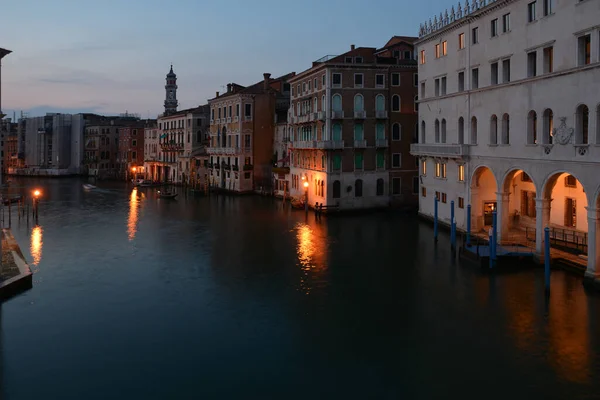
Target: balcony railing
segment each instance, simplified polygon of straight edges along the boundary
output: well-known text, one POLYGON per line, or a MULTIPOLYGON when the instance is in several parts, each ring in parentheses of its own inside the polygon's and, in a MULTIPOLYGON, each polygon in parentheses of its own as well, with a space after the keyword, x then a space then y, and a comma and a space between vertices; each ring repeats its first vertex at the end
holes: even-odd
POLYGON ((344 147, 344 141, 342 140, 336 140, 338 141, 331 140, 327 140, 325 141, 318 141, 317 144, 317 148, 322 149, 328 150, 343 149, 344 147))
POLYGON ((364 140, 354 140, 354 148, 366 148, 367 146, 367 141, 363 139, 364 140))
POLYGON ((377 120, 378 119, 387 119, 388 117, 388 112, 384 110, 382 111, 377 111, 375 112, 377 120))
POLYGON ((388 146, 388 140, 384 138, 385 139, 376 139, 376 147, 379 148, 387 148, 388 146))
POLYGON ((322 111, 320 111, 316 114, 318 114, 317 117, 318 120, 325 120, 326 118, 326 112, 322 111))
POLYGON ((411 148, 410 153, 415 156, 437 156, 456 157, 460 157, 465 156, 469 154, 469 146, 464 144, 411 144, 411 148))
POLYGON ((292 143, 292 147, 298 149, 307 149, 316 148, 317 146, 317 142, 315 141, 295 141, 293 142, 292 143))
POLYGON ((331 112, 332 117, 331 115, 332 120, 333 119, 343 119, 344 117, 344 112, 340 110, 339 111, 333 110, 331 112))
POLYGON ((245 153, 246 151, 247 150, 239 147, 208 147, 207 149, 207 153, 210 154, 236 154, 245 153))
POLYGON ((355 109, 354 114, 354 119, 365 119, 366 117, 366 111, 356 111, 355 109))

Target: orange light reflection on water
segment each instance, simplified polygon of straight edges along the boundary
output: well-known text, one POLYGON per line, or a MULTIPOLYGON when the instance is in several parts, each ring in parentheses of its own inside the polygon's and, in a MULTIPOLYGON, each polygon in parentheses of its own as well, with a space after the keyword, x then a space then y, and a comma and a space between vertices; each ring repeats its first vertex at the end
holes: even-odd
POLYGON ((41 226, 35 226, 32 231, 30 238, 30 251, 33 258, 33 264, 37 266, 41 260, 42 255, 43 237, 43 231, 41 226))
POLYGON ((303 224, 298 224, 296 228, 297 232, 297 255, 302 274, 300 281, 300 290, 306 294, 310 294, 316 284, 323 284, 325 281, 323 277, 326 270, 326 238, 323 232, 325 228, 320 224, 315 223, 311 226, 305 223, 303 224))
POLYGON ((137 228, 139 213, 139 204, 138 193, 137 188, 134 188, 131 193, 130 197, 129 208, 129 212, 127 225, 128 237, 129 241, 132 241, 134 239, 137 232, 137 228))

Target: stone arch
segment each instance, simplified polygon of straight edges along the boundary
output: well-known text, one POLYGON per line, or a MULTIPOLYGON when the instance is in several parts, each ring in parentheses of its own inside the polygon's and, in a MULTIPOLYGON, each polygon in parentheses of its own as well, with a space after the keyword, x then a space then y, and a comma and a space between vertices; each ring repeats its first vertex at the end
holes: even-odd
POLYGON ((536 226, 537 212, 537 205, 536 201, 538 194, 538 187, 535 181, 527 171, 519 166, 515 166, 507 170, 501 180, 502 184, 499 199, 501 206, 499 224, 500 236, 505 240, 531 246, 535 241, 535 235, 534 230, 536 226))
POLYGON ((581 103, 576 107, 575 116, 575 144, 589 144, 589 107, 585 104, 581 103))
POLYGON ((475 232, 486 230, 492 223, 492 211, 497 210, 497 197, 498 185, 496 176, 492 168, 486 165, 479 165, 473 169, 469 182, 470 188, 470 196, 469 203, 471 206, 472 222, 472 230, 475 232))

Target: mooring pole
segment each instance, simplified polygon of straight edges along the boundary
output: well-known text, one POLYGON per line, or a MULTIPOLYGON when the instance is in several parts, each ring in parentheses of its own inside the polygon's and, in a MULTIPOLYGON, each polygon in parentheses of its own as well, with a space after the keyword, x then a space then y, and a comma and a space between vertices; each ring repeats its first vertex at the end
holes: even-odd
POLYGON ((545 276, 545 289, 546 293, 550 293, 550 239, 549 230, 547 226, 544 230, 544 254, 545 276))
POLYGON ((438 199, 436 195, 434 198, 434 242, 437 242, 438 238, 438 199))
POLYGON ((496 265, 497 253, 497 212, 494 210, 492 213, 492 240, 493 240, 492 244, 493 252, 492 250, 494 266, 496 265))
POLYGON ((466 241, 466 245, 469 246, 471 245, 471 207, 470 203, 467 207, 467 226, 466 241))
POLYGON ((454 201, 452 200, 450 206, 451 204, 451 212, 450 227, 451 247, 454 251, 455 247, 454 226, 454 201))

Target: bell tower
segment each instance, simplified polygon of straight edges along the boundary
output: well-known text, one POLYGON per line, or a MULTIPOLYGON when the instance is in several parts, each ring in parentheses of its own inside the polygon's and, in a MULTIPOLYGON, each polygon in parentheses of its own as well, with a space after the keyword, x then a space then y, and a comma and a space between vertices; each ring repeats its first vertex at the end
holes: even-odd
POLYGON ((178 103, 176 95, 178 85, 176 83, 177 79, 176 75, 173 71, 172 64, 170 70, 166 77, 166 83, 165 87, 166 95, 164 103, 165 115, 171 114, 177 112, 178 103))

